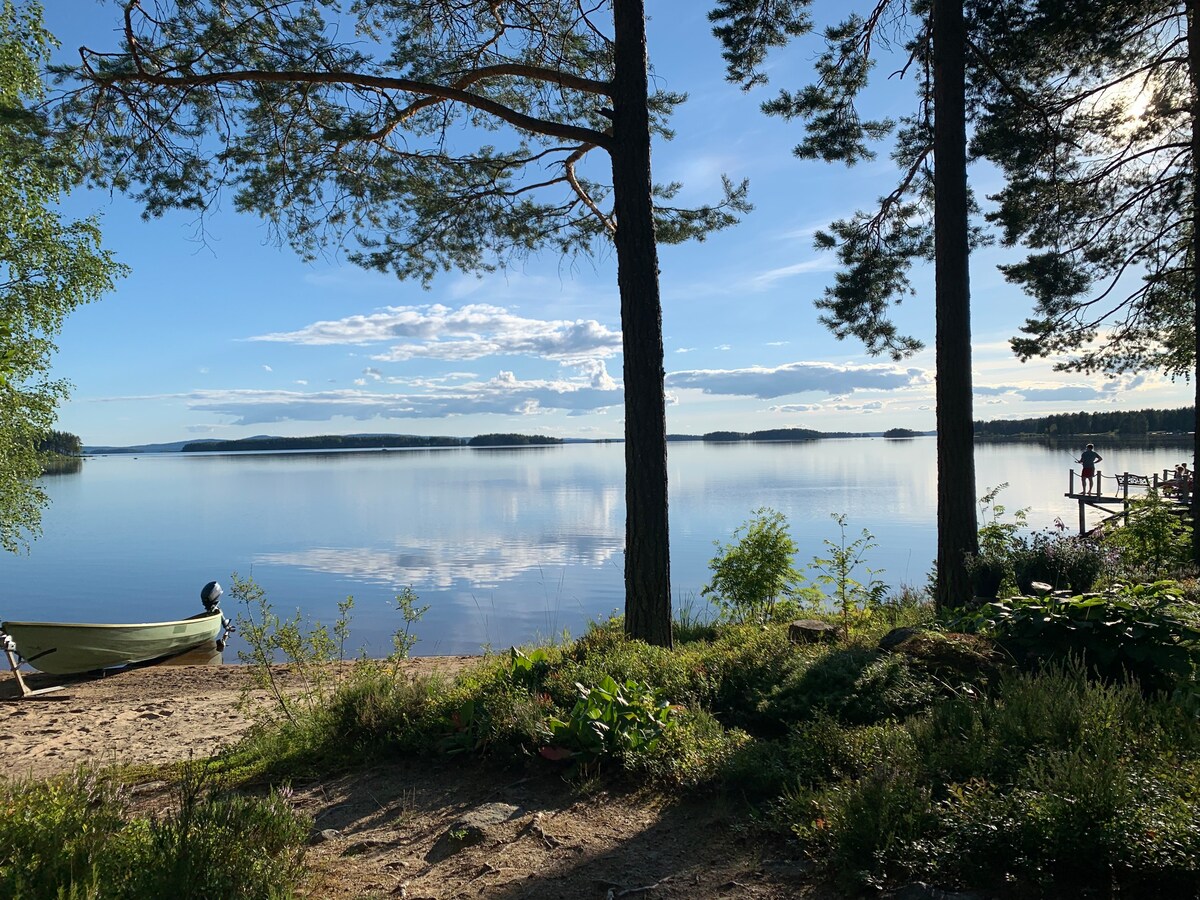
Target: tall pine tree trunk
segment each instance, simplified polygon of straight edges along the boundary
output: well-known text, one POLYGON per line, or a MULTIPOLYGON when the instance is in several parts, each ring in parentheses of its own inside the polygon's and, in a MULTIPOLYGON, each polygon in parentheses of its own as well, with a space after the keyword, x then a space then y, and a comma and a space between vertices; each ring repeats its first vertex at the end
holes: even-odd
MULTIPOLYGON (((1197 20, 1197 0, 1186 0, 1188 65, 1190 86, 1189 100, 1191 123, 1190 222, 1191 228, 1188 278, 1190 298, 1193 309, 1194 344, 1194 367, 1193 384, 1195 391, 1193 429, 1193 471, 1199 471, 1200 461, 1200 24, 1197 20)), ((1192 491, 1192 556, 1195 564, 1200 567, 1200 491, 1192 491)))
POLYGON ((965 603, 973 594, 965 565, 965 556, 978 550, 975 485, 972 397, 968 221, 965 109, 965 30, 962 0, 934 0, 932 21, 934 72, 934 132, 937 460, 938 470, 938 541, 936 605, 940 608, 965 603))
POLYGON ((615 236, 623 338, 625 407, 626 546, 625 571, 625 624, 627 635, 661 646, 672 646, 662 317, 651 190, 650 140, 644 0, 614 0, 615 69, 612 168, 617 227, 615 236))

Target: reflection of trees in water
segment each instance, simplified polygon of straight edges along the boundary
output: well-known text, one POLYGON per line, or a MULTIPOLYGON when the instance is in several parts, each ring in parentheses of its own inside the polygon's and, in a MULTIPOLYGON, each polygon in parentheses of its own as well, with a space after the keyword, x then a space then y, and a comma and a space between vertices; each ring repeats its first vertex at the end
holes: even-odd
POLYGON ((1000 435, 976 434, 976 443, 1018 443, 1033 444, 1053 449, 1077 449, 1090 442, 1110 448, 1144 449, 1148 450, 1166 448, 1192 448, 1193 436, 1189 434, 1145 435, 1136 436, 1112 434, 1092 434, 1064 435, 1060 437, 1051 437, 1043 435, 1000 435))
POLYGON ((52 476, 76 474, 82 471, 83 465, 83 457, 77 456, 66 456, 58 454, 46 454, 41 461, 43 476, 52 476))

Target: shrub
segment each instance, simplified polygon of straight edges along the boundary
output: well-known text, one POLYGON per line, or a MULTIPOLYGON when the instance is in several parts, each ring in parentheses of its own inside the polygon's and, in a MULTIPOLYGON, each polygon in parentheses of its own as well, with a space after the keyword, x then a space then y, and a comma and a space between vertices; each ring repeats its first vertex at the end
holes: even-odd
POLYGON ((902 655, 882 655, 871 649, 854 647, 826 652, 811 659, 806 667, 793 669, 767 696, 760 705, 760 711, 765 718, 780 724, 799 721, 821 713, 847 724, 871 724, 908 715, 925 707, 941 692, 941 686, 923 672, 915 671, 909 659, 902 655))
POLYGON ((1025 594, 1033 594, 1032 583, 1036 581, 1050 585, 1053 590, 1069 590, 1080 594, 1091 591, 1106 566, 1108 555, 1096 541, 1090 538, 1043 531, 1021 540, 1013 550, 1011 556, 1014 576, 1018 589, 1025 594))
POLYGON ((131 864, 111 896, 132 899, 148 897, 208 898, 244 898, 248 900, 281 900, 292 895, 301 873, 302 851, 312 823, 292 811, 285 798, 276 792, 264 798, 219 793, 208 789, 203 769, 188 768, 180 785, 179 808, 172 814, 127 832, 125 852, 131 864))
POLYGON ((0 872, 0 896, 22 899, 65 897, 93 900, 139 900, 144 897, 225 898, 232 900, 273 900, 291 896, 300 878, 303 846, 312 823, 293 812, 283 795, 275 794, 262 798, 209 791, 205 770, 189 766, 182 777, 178 808, 152 819, 131 817, 123 795, 109 782, 83 771, 45 782, 0 785, 0 872))
POLYGON ((832 514, 839 527, 839 538, 837 542, 826 539, 827 556, 813 558, 811 567, 817 574, 814 580, 816 584, 832 588, 832 599, 836 608, 840 611, 844 629, 848 632, 860 612, 868 614, 883 606, 887 590, 886 584, 876 577, 883 572, 864 566, 866 581, 862 583, 853 576, 864 562, 868 553, 876 548, 873 535, 865 528, 858 539, 847 542, 846 531, 846 515, 832 514))
POLYGON ((992 636, 1025 666, 1036 666, 1077 654, 1094 673, 1108 679, 1134 677, 1150 690, 1174 687, 1191 680, 1200 652, 1200 632, 1181 621, 1171 610, 1180 602, 1173 582, 1166 581, 1148 585, 1120 586, 1101 594, 1089 594, 1066 599, 1018 597, 988 605, 978 612, 961 618, 951 626, 992 636))
POLYGON ((711 561, 712 579, 702 590, 702 596, 714 596, 732 621, 742 622, 751 620, 766 621, 771 619, 773 607, 778 599, 789 597, 801 577, 792 564, 797 548, 789 533, 786 516, 765 506, 754 511, 753 517, 733 532, 734 542, 723 546, 716 542, 719 552, 711 561))
POLYGON ((16 898, 55 897, 60 889, 70 886, 88 886, 98 878, 97 867, 114 835, 123 827, 124 800, 114 784, 84 770, 79 770, 69 776, 42 782, 0 783, 0 886, 0 896, 16 898))
POLYGON ((1191 527, 1177 513, 1173 505, 1163 499, 1157 491, 1151 489, 1142 498, 1130 500, 1126 525, 1106 530, 1104 537, 1105 544, 1119 552, 1121 572, 1128 578, 1160 578, 1189 566, 1191 559, 1191 527))

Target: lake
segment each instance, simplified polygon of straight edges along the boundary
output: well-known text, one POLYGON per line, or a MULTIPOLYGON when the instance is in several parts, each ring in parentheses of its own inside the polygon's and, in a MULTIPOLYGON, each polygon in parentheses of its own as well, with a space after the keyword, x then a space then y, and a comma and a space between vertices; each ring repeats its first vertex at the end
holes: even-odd
MULTIPOLYGON (((569 444, 545 448, 404 450, 322 453, 149 454, 88 458, 79 472, 45 478, 52 505, 44 513, 44 534, 25 555, 0 554, 0 618, 116 622, 179 618, 199 611, 198 590, 212 578, 229 588, 230 573, 253 576, 278 611, 333 623, 339 599, 354 595, 352 648, 380 656, 390 650, 390 634, 403 623, 390 601, 409 584, 430 609, 416 626, 416 654, 464 654, 573 633, 623 607, 624 488, 622 444, 569 444)), ((716 539, 726 543, 756 507, 769 506, 788 516, 801 568, 839 535, 832 513, 846 514, 849 540, 869 529, 878 545, 867 561, 890 584, 924 585, 935 553, 936 477, 934 437, 899 440, 861 438, 795 443, 672 443, 669 448, 672 585, 675 602, 700 606, 716 539)), ((999 500, 1011 510, 1028 507, 1031 526, 1077 525, 1077 506, 1063 496, 1077 445, 981 444, 976 451, 978 494, 1007 481, 999 500)), ((1102 473, 1151 473, 1190 457, 1190 448, 1100 447, 1102 473)), ((226 614, 239 611, 226 594, 226 614)))

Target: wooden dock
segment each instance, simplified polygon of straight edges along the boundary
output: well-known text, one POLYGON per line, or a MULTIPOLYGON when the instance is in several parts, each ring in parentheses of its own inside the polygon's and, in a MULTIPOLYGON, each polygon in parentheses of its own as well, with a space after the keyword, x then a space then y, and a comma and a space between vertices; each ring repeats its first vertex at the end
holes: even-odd
POLYGON ((1160 478, 1158 473, 1147 476, 1127 472, 1112 476, 1105 476, 1100 470, 1096 471, 1094 485, 1097 492, 1083 493, 1079 474, 1073 468, 1069 474, 1069 486, 1065 496, 1078 502, 1079 535, 1084 536, 1095 530, 1086 528, 1086 511, 1090 508, 1102 510, 1106 515, 1096 529, 1115 519, 1127 516, 1130 499, 1136 500, 1150 489, 1159 491, 1163 498, 1181 510, 1190 508, 1192 499, 1190 482, 1182 486, 1171 476, 1171 470, 1164 470, 1160 478))

